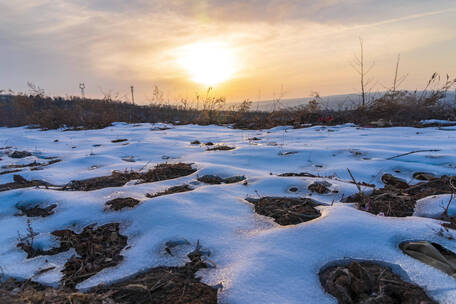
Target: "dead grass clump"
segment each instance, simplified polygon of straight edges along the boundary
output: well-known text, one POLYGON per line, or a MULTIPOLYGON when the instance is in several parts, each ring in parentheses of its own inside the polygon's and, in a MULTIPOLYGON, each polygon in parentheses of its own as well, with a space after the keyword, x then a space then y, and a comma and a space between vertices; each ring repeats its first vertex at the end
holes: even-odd
POLYGON ((23 158, 27 157, 32 156, 32 153, 31 153, 27 151, 14 151, 14 152, 7 155, 11 158, 17 158, 15 159, 23 158))
POLYGON ((303 172, 299 173, 283 173, 278 175, 278 176, 283 177, 309 177, 313 178, 317 177, 316 175, 306 172, 303 172))
POLYGON ((216 146, 209 148, 208 147, 206 151, 226 151, 235 149, 235 147, 233 147, 225 145, 216 145, 216 146))
POLYGON ((73 181, 64 186, 63 190, 86 191, 90 191, 110 187, 119 187, 124 185, 131 180, 138 180, 138 183, 144 183, 160 181, 172 179, 189 175, 197 171, 191 164, 182 163, 172 164, 165 163, 156 165, 154 168, 146 172, 127 171, 123 172, 115 171, 109 176, 98 177, 79 181, 73 181))
POLYGON ((34 187, 39 186, 43 186, 47 187, 52 185, 44 181, 38 180, 30 180, 32 181, 27 180, 21 176, 19 175, 14 175, 13 178, 14 182, 4 184, 0 184, 0 192, 23 188, 34 187))
POLYGON ((2 166, 2 169, 20 169, 30 167, 32 171, 33 170, 39 170, 43 168, 44 167, 57 163, 61 161, 60 159, 53 159, 46 163, 41 163, 36 161, 36 160, 30 163, 26 164, 18 164, 8 165, 2 166))
POLYGON ((221 183, 229 184, 236 183, 245 180, 245 176, 235 176, 226 178, 222 178, 216 175, 203 175, 205 176, 198 177, 197 180, 204 183, 209 184, 223 184, 221 183))
POLYGON ((336 298, 340 304, 382 303, 387 304, 405 303, 414 304, 425 304, 438 303, 428 297, 422 288, 418 286, 403 280, 389 268, 369 262, 352 262, 347 266, 335 266, 322 270, 319 275, 321 284, 327 292, 336 298))
POLYGON ((318 204, 311 200, 306 198, 271 197, 263 197, 259 199, 247 198, 246 200, 255 205, 255 212, 262 215, 274 218, 275 222, 283 226, 288 225, 293 225, 312 220, 321 216, 320 211, 315 208, 318 204))
POLYGON ((359 193, 347 198, 345 202, 354 202, 358 204, 359 209, 378 215, 401 217, 409 216, 413 215, 417 200, 433 195, 446 194, 450 194, 454 191, 451 185, 451 181, 456 177, 443 176, 426 181, 413 185, 409 185, 402 180, 395 177, 390 174, 385 174, 381 180, 385 183, 385 187, 380 189, 374 189, 370 195, 361 194, 359 193))
POLYGON ((202 268, 207 268, 208 264, 201 259, 203 254, 198 247, 188 255, 190 261, 181 267, 156 267, 129 279, 109 286, 102 284, 93 288, 86 293, 74 292, 71 285, 64 285, 57 289, 41 285, 30 280, 20 282, 13 279, 0 281, 0 302, 16 304, 28 303, 39 304, 43 303, 56 304, 132 304, 140 303, 161 304, 175 303, 180 304, 217 304, 217 289, 200 282, 200 278, 196 278, 196 272, 202 268))
POLYGON ((308 188, 310 191, 319 193, 320 194, 326 194, 330 192, 329 186, 330 188, 331 186, 332 185, 328 182, 326 181, 322 181, 320 182, 315 182, 309 185, 308 188))
POLYGON ((95 229, 96 224, 90 225, 84 228, 82 232, 78 234, 70 230, 59 230, 51 233, 60 240, 61 247, 68 248, 74 248, 78 256, 72 256, 66 263, 63 271, 62 286, 74 289, 76 285, 97 273, 105 268, 114 266, 121 262, 123 258, 120 254, 121 250, 127 245, 127 237, 120 234, 118 223, 106 224, 95 229))
POLYGON ((22 212, 16 215, 18 215, 18 216, 37 217, 46 217, 51 215, 54 214, 54 210, 57 206, 57 204, 52 204, 46 207, 41 207, 40 204, 36 204, 32 206, 28 205, 18 204, 16 204, 16 208, 22 212))
POLYGON ((118 211, 123 209, 124 208, 133 208, 140 203, 140 201, 130 197, 126 198, 118 198, 108 201, 105 203, 106 209, 108 209, 118 211))
POLYGON ((128 141, 128 139, 117 139, 110 141, 113 143, 117 143, 124 142, 128 141))
POLYGON ((164 191, 153 194, 146 193, 146 197, 151 198, 159 197, 160 196, 167 195, 171 194, 178 193, 186 192, 194 190, 193 188, 186 184, 182 185, 180 185, 171 187, 167 189, 164 191))

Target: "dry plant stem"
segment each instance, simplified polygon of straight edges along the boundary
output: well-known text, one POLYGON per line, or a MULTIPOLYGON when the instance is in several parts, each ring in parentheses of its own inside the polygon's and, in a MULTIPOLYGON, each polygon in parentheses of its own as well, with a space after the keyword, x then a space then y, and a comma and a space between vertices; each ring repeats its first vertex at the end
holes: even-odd
POLYGON ((347 168, 347 170, 352 180, 356 186, 359 192, 360 198, 360 202, 364 204, 365 199, 364 194, 364 193, 361 188, 359 184, 356 181, 349 168, 347 168))
POLYGON ((417 153, 428 152, 438 152, 442 150, 435 149, 431 149, 429 150, 418 150, 405 153, 394 156, 386 159, 386 160, 390 160, 404 156, 417 153))

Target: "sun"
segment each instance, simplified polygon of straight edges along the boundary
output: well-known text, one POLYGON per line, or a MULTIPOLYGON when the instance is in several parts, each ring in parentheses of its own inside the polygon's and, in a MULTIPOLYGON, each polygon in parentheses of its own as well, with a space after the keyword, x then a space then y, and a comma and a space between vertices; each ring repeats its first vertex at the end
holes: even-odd
POLYGON ((179 56, 179 63, 187 72, 192 80, 193 81, 208 86, 213 86, 231 79, 237 70, 238 62, 234 50, 224 43, 210 42, 208 43, 201 43, 193 44, 183 47, 179 56))

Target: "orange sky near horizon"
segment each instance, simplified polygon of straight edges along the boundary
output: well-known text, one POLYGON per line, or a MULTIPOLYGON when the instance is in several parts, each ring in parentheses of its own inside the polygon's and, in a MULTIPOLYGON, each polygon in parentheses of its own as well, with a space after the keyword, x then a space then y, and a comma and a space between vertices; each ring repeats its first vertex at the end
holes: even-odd
POLYGON ((456 2, 444 0, 438 0, 431 3, 421 0, 412 1, 336 0, 308 1, 248 0, 244 1, 210 0, 187 1, 177 0, 134 0, 126 2, 118 0, 38 0, 10 1, 0 0, 0 89, 27 91, 26 82, 30 81, 45 89, 49 95, 79 95, 79 82, 85 82, 87 96, 99 97, 108 92, 128 98, 130 85, 135 85, 136 100, 144 104, 153 99, 154 86, 158 86, 168 100, 174 101, 183 98, 192 99, 212 86, 216 95, 225 97, 230 101, 269 99, 276 97, 295 98, 309 96, 313 91, 325 95, 352 93, 358 91, 358 78, 350 63, 359 50, 359 36, 364 40, 366 62, 375 64, 368 78, 372 80, 372 90, 383 90, 391 86, 397 54, 401 54, 400 74, 408 76, 401 86, 405 89, 422 89, 433 72, 456 75, 456 2))

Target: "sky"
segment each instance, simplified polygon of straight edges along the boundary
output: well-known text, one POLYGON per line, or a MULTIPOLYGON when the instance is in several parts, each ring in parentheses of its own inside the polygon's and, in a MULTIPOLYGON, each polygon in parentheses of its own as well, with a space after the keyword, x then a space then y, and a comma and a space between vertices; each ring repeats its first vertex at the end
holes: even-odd
POLYGON ((256 100, 305 97, 317 92, 322 96, 358 92, 359 78, 352 65, 354 57, 359 53, 359 38, 363 40, 366 65, 372 67, 368 76, 371 90, 383 90, 389 88, 393 80, 396 57, 400 54, 399 74, 407 77, 401 84, 402 89, 422 89, 433 72, 456 76, 456 1, 452 0, 247 0, 239 1, 221 0, 0 0, 0 89, 10 89, 16 92, 28 92, 27 82, 31 82, 42 88, 51 96, 80 95, 79 83, 84 82, 86 96, 101 97, 108 94, 130 99, 130 85, 135 87, 135 98, 138 103, 150 103, 159 97, 174 102, 183 98, 191 100, 212 87, 212 94, 226 97, 228 101, 256 100), (160 94, 154 94, 155 85, 160 89, 160 94))

